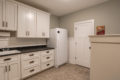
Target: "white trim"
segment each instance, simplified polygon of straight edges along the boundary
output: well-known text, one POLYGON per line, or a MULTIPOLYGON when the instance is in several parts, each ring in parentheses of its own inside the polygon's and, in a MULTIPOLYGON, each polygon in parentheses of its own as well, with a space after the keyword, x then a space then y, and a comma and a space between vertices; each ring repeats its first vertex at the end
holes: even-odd
POLYGON ((87 20, 83 21, 74 22, 74 25, 81 23, 85 23, 92 22, 94 25, 94 21, 96 20, 92 19, 91 20, 87 20))

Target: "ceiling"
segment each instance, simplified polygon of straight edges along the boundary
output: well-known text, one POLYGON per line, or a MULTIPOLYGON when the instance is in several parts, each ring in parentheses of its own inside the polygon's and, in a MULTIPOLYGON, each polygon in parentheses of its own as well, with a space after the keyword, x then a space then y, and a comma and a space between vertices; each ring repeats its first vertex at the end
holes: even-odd
POLYGON ((17 0, 19 1, 33 6, 41 9, 44 10, 48 11, 53 14, 57 16, 61 16, 69 14, 83 9, 88 8, 92 6, 94 6, 98 4, 104 3, 105 2, 109 0, 17 0))

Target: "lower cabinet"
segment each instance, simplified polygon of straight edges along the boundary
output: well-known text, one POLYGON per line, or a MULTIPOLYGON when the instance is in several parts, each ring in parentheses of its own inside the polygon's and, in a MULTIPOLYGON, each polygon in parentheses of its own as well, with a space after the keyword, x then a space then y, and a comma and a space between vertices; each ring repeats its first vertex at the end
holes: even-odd
POLYGON ((49 50, 41 51, 26 53, 18 55, 7 56, 5 57, 0 57, 0 80, 19 80, 24 79, 32 75, 44 70, 49 68, 53 66, 54 66, 54 49, 49 50))
POLYGON ((21 55, 21 68, 22 76, 21 74, 22 79, 23 79, 34 74, 39 72, 40 70, 40 58, 39 54, 40 56, 40 51, 36 52, 34 52, 26 53, 21 55))
POLYGON ((14 56, 4 57, 0 58, 0 80, 20 80, 20 55, 16 55, 14 56))
POLYGON ((21 73, 22 75, 21 74, 22 79, 24 79, 32 75, 44 70, 49 68, 53 66, 54 66, 54 50, 53 49, 51 50, 47 50, 34 52, 26 53, 21 55, 21 73))
POLYGON ((8 79, 7 74, 8 74, 7 71, 7 64, 6 63, 2 63, 1 65, 0 63, 0 80, 8 80, 7 77, 8 79))
POLYGON ((54 50, 48 50, 44 51, 41 51, 41 70, 44 70, 49 68, 53 66, 54 66, 54 50))

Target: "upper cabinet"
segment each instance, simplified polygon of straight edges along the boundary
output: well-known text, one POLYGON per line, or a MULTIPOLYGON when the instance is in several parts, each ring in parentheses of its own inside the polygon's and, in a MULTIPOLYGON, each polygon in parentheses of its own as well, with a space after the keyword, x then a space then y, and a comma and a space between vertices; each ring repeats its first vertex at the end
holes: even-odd
POLYGON ((22 38, 49 38, 49 32, 50 18, 50 14, 46 12, 36 9, 26 5, 20 4, 18 4, 18 30, 17 37, 22 38))
POLYGON ((40 11, 37 11, 37 37, 44 38, 49 38, 49 34, 50 20, 50 14, 46 12, 42 11, 38 10, 40 11))
POLYGON ((18 8, 18 30, 17 37, 26 38, 35 38, 36 36, 36 11, 31 8, 27 7, 23 5, 19 5, 18 8))
POLYGON ((17 23, 17 4, 15 2, 8 0, 0 0, 0 30, 14 31, 16 31, 17 23))

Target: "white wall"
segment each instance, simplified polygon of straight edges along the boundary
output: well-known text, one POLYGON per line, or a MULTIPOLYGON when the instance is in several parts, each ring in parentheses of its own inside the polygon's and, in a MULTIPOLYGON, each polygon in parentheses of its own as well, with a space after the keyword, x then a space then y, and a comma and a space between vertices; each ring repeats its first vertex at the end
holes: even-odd
POLYGON ((69 48, 68 46, 69 50, 68 53, 69 51, 69 63, 73 64, 77 63, 75 61, 75 53, 76 55, 75 50, 75 44, 74 37, 69 37, 69 48))

